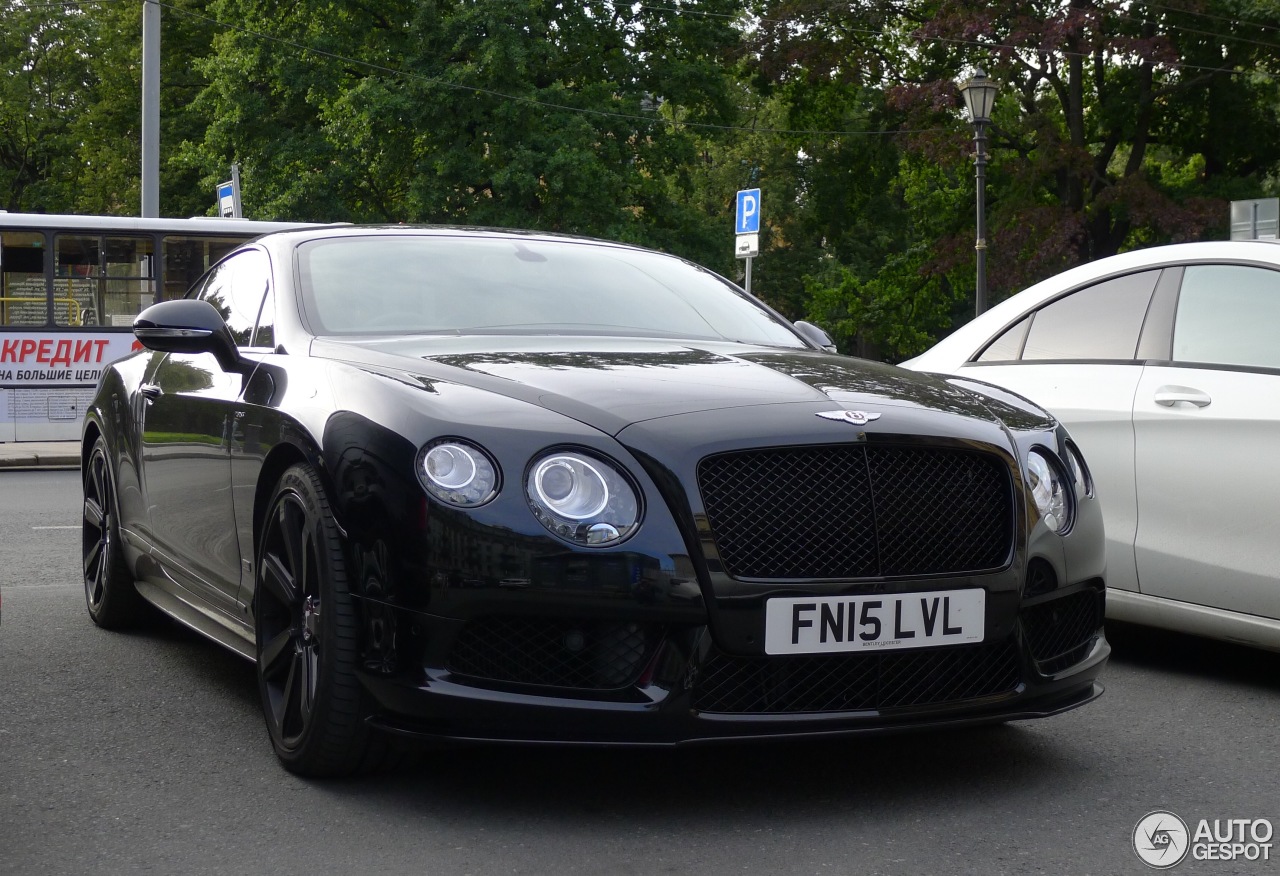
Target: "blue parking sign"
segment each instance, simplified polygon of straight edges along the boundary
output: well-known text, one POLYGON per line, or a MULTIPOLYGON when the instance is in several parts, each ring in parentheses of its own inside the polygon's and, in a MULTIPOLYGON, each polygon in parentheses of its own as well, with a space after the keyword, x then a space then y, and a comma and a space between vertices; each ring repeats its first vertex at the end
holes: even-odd
POLYGON ((735 226, 735 234, 741 234, 758 233, 760 220, 760 188, 746 190, 740 190, 737 194, 737 200, 735 226))

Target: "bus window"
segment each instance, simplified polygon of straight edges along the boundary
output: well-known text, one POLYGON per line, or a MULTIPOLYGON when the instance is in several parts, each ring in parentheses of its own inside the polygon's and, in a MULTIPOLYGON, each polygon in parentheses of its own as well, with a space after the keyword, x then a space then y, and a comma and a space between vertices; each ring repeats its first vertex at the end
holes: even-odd
POLYGON ((134 317, 153 301, 152 262, 152 239, 143 237, 106 237, 59 235, 55 238, 56 268, 54 283, 54 303, 55 323, 59 325, 119 327, 131 325, 134 317))
POLYGON ((166 235, 163 240, 164 279, 163 300, 180 299, 209 267, 241 243, 241 239, 212 239, 166 235))
MULTIPOLYGON (((205 217, 183 218, 151 218, 11 213, 0 210, 0 341, 5 354, 0 364, 0 441, 76 440, 80 435, 82 416, 107 365, 140 346, 130 329, 137 314, 155 301, 181 298, 213 265, 245 241, 270 232, 302 227, 302 223, 279 223, 205 217)), ((256 330, 259 343, 269 348, 272 309, 266 309, 267 321, 256 330)), ((248 297, 261 299, 261 286, 248 297)), ((253 316, 245 314, 251 331, 253 316)))
POLYGON ((47 296, 44 275, 44 237, 40 232, 0 232, 0 326, 45 325, 47 318, 47 296))

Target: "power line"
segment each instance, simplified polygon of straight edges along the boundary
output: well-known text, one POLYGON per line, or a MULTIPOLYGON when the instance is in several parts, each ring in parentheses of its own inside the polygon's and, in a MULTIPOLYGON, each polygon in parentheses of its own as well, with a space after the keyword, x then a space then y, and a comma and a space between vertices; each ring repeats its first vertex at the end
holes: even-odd
POLYGON ((1168 12, 1232 24, 1240 24, 1257 27, 1267 30, 1280 31, 1280 25, 1265 23, 1260 21, 1222 16, 1173 6, 1147 2, 1145 5, 1149 8, 1162 10, 1168 12))
POLYGON ((121 0, 59 0, 59 2, 49 2, 16 4, 11 2, 9 6, 10 10, 16 12, 55 9, 65 9, 89 6, 95 6, 105 2, 121 2, 121 0))

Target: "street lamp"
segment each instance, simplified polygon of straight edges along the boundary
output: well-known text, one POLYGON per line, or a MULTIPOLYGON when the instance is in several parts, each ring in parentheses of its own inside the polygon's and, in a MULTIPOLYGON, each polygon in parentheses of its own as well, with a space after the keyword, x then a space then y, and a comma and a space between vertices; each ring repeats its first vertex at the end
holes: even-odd
POLYGON ((976 275, 975 316, 982 314, 986 308, 987 298, 986 275, 985 204, 985 168, 987 163, 986 144, 986 128, 990 121, 997 91, 996 85, 979 67, 972 77, 959 86, 974 129, 976 180, 976 275))

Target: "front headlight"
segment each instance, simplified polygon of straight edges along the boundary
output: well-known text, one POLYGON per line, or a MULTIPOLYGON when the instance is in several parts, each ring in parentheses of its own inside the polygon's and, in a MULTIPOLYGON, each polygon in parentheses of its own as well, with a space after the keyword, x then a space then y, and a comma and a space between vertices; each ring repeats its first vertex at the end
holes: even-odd
POLYGON ((1051 530, 1061 534, 1068 530, 1072 520, 1073 500, 1060 465, 1047 451, 1041 448, 1033 448, 1028 455, 1027 464, 1028 483, 1041 518, 1051 530))
POLYGON ((430 494, 444 503, 457 507, 474 508, 489 502, 498 492, 498 471, 496 466, 480 448, 458 439, 447 438, 438 440, 425 446, 419 453, 416 469, 420 482, 430 494))
POLYGON ((626 477, 613 465, 603 459, 571 451, 557 451, 535 459, 530 467, 526 481, 526 495, 534 514, 551 532, 574 543, 592 546, 605 546, 618 543, 628 537, 638 527, 640 506, 636 492, 626 477))

